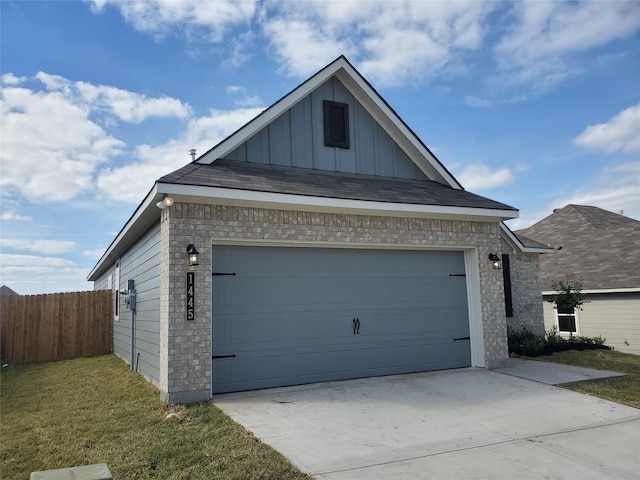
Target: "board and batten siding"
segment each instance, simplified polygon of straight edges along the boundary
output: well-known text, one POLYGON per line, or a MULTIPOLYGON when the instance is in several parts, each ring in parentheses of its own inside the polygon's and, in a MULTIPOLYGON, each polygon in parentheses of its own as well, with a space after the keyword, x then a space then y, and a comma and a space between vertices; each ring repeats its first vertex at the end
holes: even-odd
POLYGON ((413 179, 427 179, 406 154, 344 86, 339 80, 334 77, 326 82, 283 114, 227 155, 227 159, 256 163, 389 177, 413 179), (351 140, 349 149, 324 146, 323 100, 329 100, 348 104, 349 111, 349 129, 351 140))
MULTIPOLYGON (((589 337, 601 336, 606 339, 605 344, 612 347, 617 351, 627 353, 640 354, 640 292, 629 293, 587 294, 588 303, 582 304, 582 310, 578 310, 578 335, 589 337)), ((556 326, 556 314, 553 304, 545 301, 544 310, 545 327, 547 331, 556 326)))

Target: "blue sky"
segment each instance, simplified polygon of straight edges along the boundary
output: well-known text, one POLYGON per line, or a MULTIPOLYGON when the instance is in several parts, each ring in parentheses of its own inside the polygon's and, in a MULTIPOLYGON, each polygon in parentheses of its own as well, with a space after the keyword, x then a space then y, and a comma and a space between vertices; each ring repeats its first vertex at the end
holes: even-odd
POLYGON ((568 203, 593 205, 640 219, 640 2, 430 2, 203 1, 151 0, 143 2, 94 1, 0 1, 2 73, 0 282, 23 294, 92 289, 85 277, 157 178, 188 163, 191 147, 202 153, 343 53, 468 190, 520 208, 520 218, 509 222, 511 229, 525 228, 568 203))

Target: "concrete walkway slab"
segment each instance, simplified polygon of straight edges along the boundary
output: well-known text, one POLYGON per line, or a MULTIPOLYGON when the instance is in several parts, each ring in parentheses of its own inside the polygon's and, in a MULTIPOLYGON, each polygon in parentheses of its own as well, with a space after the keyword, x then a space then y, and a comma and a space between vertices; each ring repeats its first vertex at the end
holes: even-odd
POLYGON ((640 410, 536 382, 488 370, 465 369, 353 380, 215 396, 214 403, 259 438, 282 453, 300 468, 318 478, 327 480, 461 478, 533 478, 637 479, 640 471, 640 410))
POLYGON ((547 362, 510 358, 508 367, 494 370, 498 372, 550 385, 558 385, 564 383, 624 376, 624 373, 557 364, 547 362))

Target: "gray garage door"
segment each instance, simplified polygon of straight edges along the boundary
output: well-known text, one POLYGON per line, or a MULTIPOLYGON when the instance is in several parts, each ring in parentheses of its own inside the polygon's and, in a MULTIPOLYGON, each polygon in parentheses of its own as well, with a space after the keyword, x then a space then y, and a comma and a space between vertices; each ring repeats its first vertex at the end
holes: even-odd
POLYGON ((213 246, 213 369, 213 392, 220 393, 333 380, 463 367, 470 365, 470 342, 463 252, 213 246))

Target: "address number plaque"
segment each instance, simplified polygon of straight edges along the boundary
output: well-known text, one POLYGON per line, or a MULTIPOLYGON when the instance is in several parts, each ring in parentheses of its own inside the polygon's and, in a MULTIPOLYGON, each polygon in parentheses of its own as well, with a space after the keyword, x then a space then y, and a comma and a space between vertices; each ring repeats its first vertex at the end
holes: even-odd
POLYGON ((186 281, 186 321, 195 321, 195 272, 187 272, 186 281))

